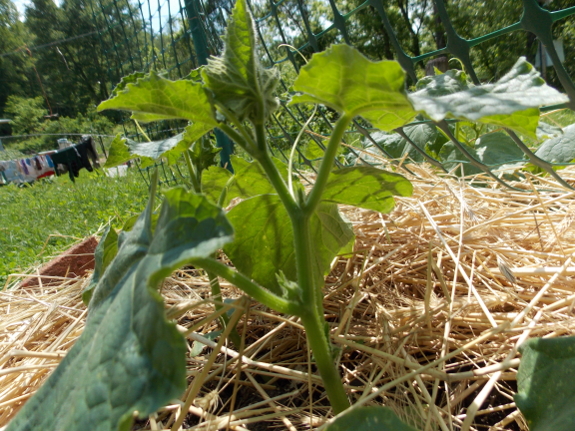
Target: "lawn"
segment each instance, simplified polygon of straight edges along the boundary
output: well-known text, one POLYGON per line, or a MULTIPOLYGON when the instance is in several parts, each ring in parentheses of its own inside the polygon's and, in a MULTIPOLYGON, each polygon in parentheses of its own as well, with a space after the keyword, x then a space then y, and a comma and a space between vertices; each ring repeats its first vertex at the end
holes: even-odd
POLYGON ((6 282, 8 274, 20 273, 49 260, 80 239, 98 231, 100 227, 112 220, 113 226, 120 227, 126 218, 141 211, 144 207, 147 200, 147 185, 135 167, 124 178, 107 178, 101 170, 90 173, 83 169, 74 184, 67 175, 40 181, 30 186, 20 187, 12 185, 0 187, 0 287, 6 282))

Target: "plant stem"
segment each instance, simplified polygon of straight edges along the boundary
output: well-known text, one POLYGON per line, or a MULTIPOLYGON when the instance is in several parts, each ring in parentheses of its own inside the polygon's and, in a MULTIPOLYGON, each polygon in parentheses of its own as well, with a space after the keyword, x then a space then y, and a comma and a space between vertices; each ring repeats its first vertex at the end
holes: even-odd
POLYGON ((313 213, 319 204, 330 174, 333 167, 336 155, 344 134, 352 120, 354 118, 344 113, 337 121, 331 136, 322 161, 315 183, 306 200, 305 209, 307 215, 313 213))
MULTIPOLYGON (((221 292, 221 288, 218 279, 217 275, 210 271, 206 270, 208 276, 213 299, 216 311, 220 311, 223 307, 222 305, 223 299, 221 292)), ((239 347, 241 343, 241 338, 238 333, 235 327, 230 330, 229 339, 237 346, 239 347)), ((228 314, 224 313, 219 318, 221 325, 224 330, 229 324, 229 318, 228 314)))
POLYGON ((189 152, 189 150, 185 150, 187 151, 184 151, 184 155, 187 167, 190 177, 192 185, 194 192, 198 194, 201 193, 201 184, 198 180, 196 173, 196 170, 193 165, 191 159, 189 152))
POLYGON ((209 258, 195 258, 191 263, 196 265, 212 273, 225 279, 239 288, 253 298, 270 308, 285 314, 295 315, 299 315, 301 311, 301 304, 296 302, 285 299, 258 285, 242 274, 236 271, 216 260, 209 258))
POLYGON ((305 328, 308 344, 312 351, 316 365, 320 373, 330 403, 336 415, 350 407, 350 403, 343 385, 341 376, 335 364, 331 352, 331 344, 324 330, 325 321, 322 314, 321 318, 314 316, 308 316, 300 318, 305 328))
POLYGON ((340 375, 331 355, 332 350, 326 329, 327 325, 324 317, 323 306, 323 298, 321 281, 323 280, 322 274, 316 274, 314 267, 315 257, 314 259, 310 231, 310 216, 303 215, 299 218, 292 218, 292 224, 294 232, 294 241, 296 260, 298 284, 302 292, 302 308, 297 315, 300 317, 305 328, 308 342, 314 356, 327 393, 328 398, 336 415, 350 406, 340 375))

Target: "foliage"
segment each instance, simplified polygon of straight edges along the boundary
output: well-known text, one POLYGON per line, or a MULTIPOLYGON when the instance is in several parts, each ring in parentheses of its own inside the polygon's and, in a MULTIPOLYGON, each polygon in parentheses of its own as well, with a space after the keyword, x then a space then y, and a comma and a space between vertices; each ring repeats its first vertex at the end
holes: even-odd
POLYGON ((9 273, 22 273, 29 267, 37 265, 66 248, 78 239, 85 237, 86 232, 96 232, 102 224, 114 219, 113 225, 120 228, 126 219, 133 214, 141 212, 145 204, 147 189, 143 180, 137 172, 130 171, 126 177, 116 178, 108 178, 100 172, 89 173, 83 170, 75 183, 71 183, 67 176, 63 176, 39 181, 31 186, 19 187, 15 184, 0 187, 0 247, 2 254, 0 261, 0 285, 3 285, 9 273))
MULTIPOLYGON (((94 108, 89 109, 85 115, 79 113, 76 118, 63 117, 50 121, 46 121, 40 117, 47 111, 38 107, 44 103, 41 98, 32 99, 16 98, 12 96, 8 99, 14 102, 14 123, 20 123, 27 124, 29 129, 28 133, 39 135, 21 138, 12 138, 6 141, 10 148, 17 149, 25 153, 35 153, 48 150, 57 149, 57 139, 67 137, 73 142, 78 141, 81 134, 108 135, 113 131, 113 123, 104 116, 96 113, 94 108)), ((24 132, 14 127, 12 131, 16 134, 24 132)), ((7 110, 11 108, 12 104, 8 104, 7 110)))
POLYGON ((44 103, 43 97, 38 97, 31 99, 24 98, 16 96, 9 96, 6 105, 5 112, 12 117, 12 129, 14 134, 31 134, 41 130, 43 121, 43 117, 47 114, 47 110, 43 107, 44 103))
POLYGON ((518 392, 515 396, 515 402, 527 420, 530 431, 565 431, 575 429, 575 417, 573 413, 573 404, 575 400, 575 388, 572 383, 575 379, 575 337, 559 337, 547 339, 539 338, 529 340, 521 345, 520 350, 523 355, 517 376, 518 392))

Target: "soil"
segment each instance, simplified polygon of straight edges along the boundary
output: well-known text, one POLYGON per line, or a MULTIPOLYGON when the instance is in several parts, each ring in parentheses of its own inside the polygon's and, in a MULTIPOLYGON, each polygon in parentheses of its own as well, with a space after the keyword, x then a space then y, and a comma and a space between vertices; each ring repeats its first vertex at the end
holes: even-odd
POLYGON ((36 275, 26 278, 21 285, 23 287, 32 287, 40 285, 61 284, 61 278, 69 278, 82 277, 89 271, 93 270, 95 262, 94 257, 94 252, 98 242, 95 236, 91 236, 70 248, 62 254, 39 269, 36 275))

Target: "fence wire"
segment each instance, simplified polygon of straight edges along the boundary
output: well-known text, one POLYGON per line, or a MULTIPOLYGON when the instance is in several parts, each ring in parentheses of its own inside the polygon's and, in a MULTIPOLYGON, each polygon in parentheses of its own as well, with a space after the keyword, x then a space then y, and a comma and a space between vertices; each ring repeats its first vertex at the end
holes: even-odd
MULTIPOLYGON (((525 54, 532 63, 536 58, 538 50, 543 77, 548 77, 569 96, 570 102, 563 106, 554 106, 547 109, 575 108, 575 86, 568 69, 575 71, 575 61, 570 56, 565 65, 554 43, 554 27, 561 23, 565 26, 569 17, 575 14, 575 6, 560 10, 548 10, 536 0, 516 0, 475 2, 475 19, 486 19, 495 12, 492 7, 507 7, 518 20, 484 34, 470 35, 465 22, 456 23, 449 14, 449 5, 443 0, 398 1, 393 9, 385 0, 312 0, 250 0, 249 5, 254 16, 266 66, 278 66, 285 76, 294 77, 307 58, 334 43, 347 43, 355 46, 372 59, 394 58, 401 64, 412 84, 435 67, 443 69, 456 58, 474 84, 498 78, 503 70, 483 70, 480 65, 489 53, 505 60, 506 46, 512 40, 525 46, 525 54), (438 49, 434 49, 421 37, 425 33, 432 36, 438 49), (546 72, 545 55, 551 59, 553 67, 546 72)), ((98 29, 107 58, 110 79, 115 82, 122 76, 135 71, 163 70, 171 79, 181 78, 206 61, 207 56, 221 53, 226 21, 231 13, 233 2, 226 0, 138 0, 135 5, 127 0, 97 0, 96 4, 106 16, 111 16, 110 26, 98 29), (133 30, 128 34, 122 24, 128 18, 133 30)), ((311 108, 299 106, 288 108, 289 82, 282 82, 281 107, 267 131, 276 155, 287 161, 287 154, 301 128, 307 122, 305 137, 297 150, 297 163, 313 170, 332 126, 334 112, 319 108, 310 122, 311 108)), ((338 158, 338 166, 361 160, 366 163, 374 163, 373 159, 358 147, 369 145, 379 149, 381 155, 388 158, 387 163, 397 163, 376 138, 378 133, 361 120, 357 120, 346 136, 345 149, 347 156, 338 158)), ((482 163, 455 137, 446 123, 431 125, 438 127, 459 150, 466 162, 508 187, 512 187, 493 172, 495 166, 482 163)), ((507 134, 521 150, 526 160, 554 177, 566 187, 572 188, 554 169, 555 165, 537 157, 513 131, 505 130, 507 134)), ((396 130, 421 157, 446 172, 448 165, 417 146, 405 132, 406 126, 396 130)), ((183 130, 183 123, 149 125, 146 132, 153 140, 167 137, 164 130, 183 130)), ((160 163, 160 171, 166 184, 177 183, 185 177, 177 167, 167 167, 160 163)), ((218 135, 218 144, 223 147, 223 158, 226 162, 232 150, 231 143, 218 135)), ((575 45, 575 39, 564 41, 571 50, 575 45)), ((138 132, 126 130, 130 137, 138 139, 138 132)))

